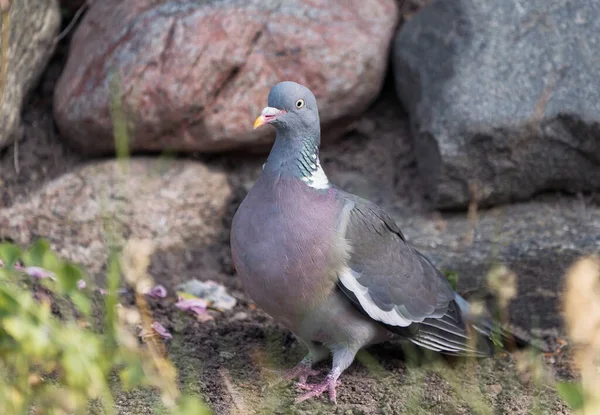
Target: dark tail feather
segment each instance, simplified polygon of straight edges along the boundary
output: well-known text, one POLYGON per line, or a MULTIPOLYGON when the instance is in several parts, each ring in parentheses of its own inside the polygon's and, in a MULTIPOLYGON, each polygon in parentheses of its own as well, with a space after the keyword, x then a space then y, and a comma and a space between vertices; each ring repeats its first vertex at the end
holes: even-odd
POLYGON ((493 355, 496 349, 501 348, 510 351, 523 348, 530 346, 529 342, 507 330, 494 325, 490 320, 481 320, 476 324, 469 324, 469 328, 463 328, 465 335, 460 335, 447 329, 446 324, 437 324, 441 321, 431 319, 427 319, 419 325, 419 330, 411 339, 412 342, 422 347, 442 353, 452 355, 480 357, 484 357, 493 355))
POLYGON ((530 342, 507 329, 499 326, 498 324, 494 324, 491 319, 484 317, 478 317, 473 315, 470 306, 466 300, 456 293, 455 300, 460 309, 462 314, 467 321, 471 321, 470 326, 477 332, 479 336, 489 341, 495 346, 511 351, 517 349, 522 349, 531 346, 530 342))
POLYGON ((493 348, 487 337, 480 334, 474 329, 471 334, 463 325, 462 330, 462 334, 456 334, 454 330, 451 332, 447 329, 446 324, 439 324, 440 320, 426 319, 419 325, 419 329, 417 333, 411 340, 415 344, 444 354, 465 356, 482 357, 488 356, 493 352, 493 348), (478 335, 474 342, 472 339, 473 333, 478 335))
POLYGON ((491 319, 473 315, 470 305, 461 296, 455 295, 455 302, 450 304, 446 314, 440 318, 432 319, 426 319, 419 324, 418 330, 410 340, 419 346, 445 354, 481 357, 492 355, 496 349, 501 348, 510 351, 531 346, 528 341, 506 329, 494 324, 491 319))

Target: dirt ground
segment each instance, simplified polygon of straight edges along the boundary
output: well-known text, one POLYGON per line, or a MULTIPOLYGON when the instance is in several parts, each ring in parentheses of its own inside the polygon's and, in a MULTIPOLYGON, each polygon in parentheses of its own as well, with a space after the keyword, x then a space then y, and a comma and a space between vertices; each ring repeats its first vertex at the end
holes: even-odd
MULTIPOLYGON (((296 364, 304 352, 288 331, 278 325, 250 303, 233 271, 229 250, 229 226, 235 210, 260 170, 265 155, 230 154, 198 157, 202 162, 226 166, 231 172, 230 181, 236 191, 219 237, 209 241, 199 240, 184 250, 157 253, 153 259, 151 273, 156 280, 169 288, 193 278, 217 280, 240 300, 234 310, 214 314, 215 321, 201 323, 177 310, 172 297, 151 302, 155 318, 171 331, 173 338, 168 344, 170 356, 179 370, 181 386, 185 392, 200 394, 218 414, 240 413, 313 414, 468 414, 472 413, 523 414, 534 413, 553 414, 570 413, 552 388, 519 371, 513 357, 502 355, 476 362, 412 362, 406 359, 397 345, 387 344, 368 349, 341 377, 337 407, 320 398, 295 405, 291 402, 298 393, 290 383, 275 384, 281 371, 296 364)), ((429 211, 418 180, 408 132, 408 122, 394 97, 393 86, 388 79, 383 97, 339 139, 325 144, 322 153, 322 162, 332 181, 351 191, 371 199, 401 216, 421 215, 433 223, 436 217, 429 211)), ((26 110, 24 135, 17 148, 13 146, 0 154, 0 207, 9 205, 33 192, 47 181, 77 166, 83 160, 62 144, 52 120, 51 109, 52 88, 60 69, 60 55, 52 63, 26 110)), ((152 414, 159 399, 151 390, 119 391, 117 402, 120 414, 152 414)), ((545 359, 546 371, 562 379, 573 377, 568 354, 545 359)), ((320 366, 325 376, 327 363, 320 366)), ((92 405, 91 413, 101 412, 92 405)))

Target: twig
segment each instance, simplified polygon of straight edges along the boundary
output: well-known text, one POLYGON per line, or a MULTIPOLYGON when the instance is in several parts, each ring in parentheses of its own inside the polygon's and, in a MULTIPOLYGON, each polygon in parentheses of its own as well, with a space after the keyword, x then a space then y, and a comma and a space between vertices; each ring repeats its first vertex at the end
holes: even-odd
POLYGON ((555 71, 546 79, 544 87, 536 102, 530 121, 531 126, 535 129, 539 130, 548 104, 558 83, 562 78, 566 69, 566 66, 555 71))
POLYGON ((17 137, 14 142, 14 149, 13 158, 14 168, 17 175, 21 174, 20 173, 19 160, 19 147, 18 142, 19 144, 19 140, 17 137))
POLYGON ((81 16, 90 5, 91 2, 88 0, 81 5, 67 26, 54 40, 54 44, 57 44, 68 35, 75 25, 81 16))

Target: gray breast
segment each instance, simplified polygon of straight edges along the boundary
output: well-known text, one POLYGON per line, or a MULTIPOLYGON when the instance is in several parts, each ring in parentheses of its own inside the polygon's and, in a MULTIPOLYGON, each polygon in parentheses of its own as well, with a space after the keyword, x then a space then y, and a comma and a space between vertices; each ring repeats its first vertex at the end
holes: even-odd
POLYGON ((339 251, 339 244, 343 240, 336 230, 336 217, 339 210, 339 203, 330 191, 315 191, 295 177, 273 177, 263 174, 241 205, 234 219, 231 242, 234 263, 246 290, 255 302, 268 313, 277 319, 277 314, 294 310, 300 313, 309 305, 325 299, 335 284, 332 273, 340 266, 344 254, 339 251), (291 303, 296 303, 296 307, 290 307, 291 303))

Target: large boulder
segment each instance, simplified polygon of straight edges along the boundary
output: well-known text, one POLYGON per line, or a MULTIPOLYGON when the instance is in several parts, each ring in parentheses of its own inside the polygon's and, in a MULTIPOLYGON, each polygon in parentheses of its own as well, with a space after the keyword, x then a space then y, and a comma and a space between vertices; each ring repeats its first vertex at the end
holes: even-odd
POLYGON ((120 244, 129 237, 153 239, 158 249, 165 250, 185 247, 190 244, 196 247, 209 245, 222 231, 222 218, 226 213, 231 193, 226 174, 219 169, 210 168, 201 163, 188 161, 164 161, 147 158, 121 162, 113 160, 90 164, 50 182, 28 200, 0 210, 0 239, 9 239, 21 244, 28 244, 41 237, 49 240, 53 249, 63 256, 82 265, 93 274, 98 274, 106 263, 109 242, 120 244))
POLYGON ((472 182, 476 187, 480 203, 488 205, 526 198, 536 193, 549 190, 584 191, 600 187, 600 60, 597 55, 600 38, 600 4, 595 0, 566 1, 556 0, 507 1, 502 0, 438 0, 430 3, 403 26, 394 41, 394 66, 397 91, 410 116, 419 167, 429 194, 438 208, 466 207, 471 198, 472 182))
MULTIPOLYGON (((8 36, 0 42, 0 149, 7 146, 21 135, 21 112, 24 101, 38 80, 51 56, 55 46, 55 38, 60 27, 60 12, 57 0, 26 0, 0 1, 0 13, 3 6, 8 6, 8 29, 2 28, 2 34, 8 36), (3 45, 8 45, 5 51, 3 45)), ((1 25, 6 22, 6 18, 1 25)))
POLYGON ((114 151, 110 102, 124 109, 130 128, 131 147, 135 150, 153 151, 170 150, 212 152, 264 143, 269 136, 269 130, 252 131, 252 121, 265 105, 268 92, 275 83, 284 80, 295 80, 312 88, 319 97, 323 123, 328 123, 363 111, 379 93, 387 66, 389 45, 399 18, 398 9, 394 0, 278 1, 250 0, 226 0, 203 2, 192 0, 163 1, 147 0, 105 0, 94 2, 73 37, 68 61, 57 86, 54 99, 56 120, 64 137, 81 151, 90 154, 104 154, 114 151))
POLYGON ((498 264, 506 266, 517 275, 516 296, 510 304, 510 318, 518 327, 530 329, 541 329, 556 336, 562 329, 561 302, 566 271, 579 257, 600 252, 600 206, 588 197, 581 199, 559 198, 544 196, 525 203, 517 203, 482 211, 475 215, 453 212, 432 220, 431 215, 393 215, 408 240, 431 259, 441 270, 458 273, 458 292, 470 294, 474 300, 487 291, 491 269, 498 264))

